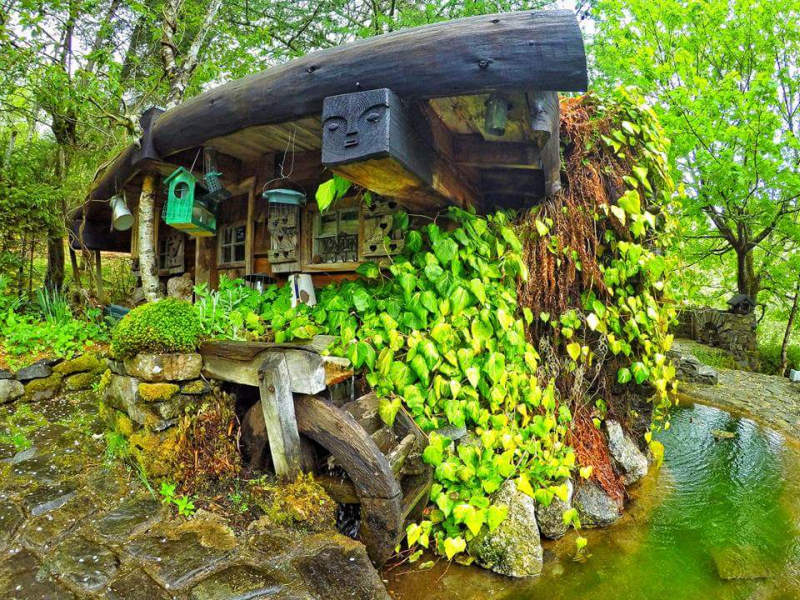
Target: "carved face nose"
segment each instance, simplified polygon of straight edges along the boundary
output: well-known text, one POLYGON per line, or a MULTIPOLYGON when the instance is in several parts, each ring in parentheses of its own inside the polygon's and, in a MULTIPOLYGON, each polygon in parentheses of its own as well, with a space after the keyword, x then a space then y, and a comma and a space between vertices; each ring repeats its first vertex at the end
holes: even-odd
POLYGON ((346 148, 350 148, 358 145, 358 130, 347 131, 345 138, 344 147, 346 148))

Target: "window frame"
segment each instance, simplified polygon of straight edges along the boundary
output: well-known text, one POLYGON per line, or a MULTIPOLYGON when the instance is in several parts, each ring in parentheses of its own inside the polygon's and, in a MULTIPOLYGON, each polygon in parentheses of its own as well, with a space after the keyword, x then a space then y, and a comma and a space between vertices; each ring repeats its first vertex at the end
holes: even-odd
POLYGON ((246 264, 247 242, 247 230, 246 221, 241 220, 220 226, 217 233, 217 258, 218 266, 242 266, 246 264), (244 238, 240 241, 235 241, 236 231, 239 227, 244 230, 244 238), (240 260, 235 260, 236 253, 235 248, 241 245, 243 258, 240 260), (228 261, 224 260, 225 256, 225 249, 231 248, 231 260, 228 261), (225 243, 225 234, 231 231, 231 241, 225 243))

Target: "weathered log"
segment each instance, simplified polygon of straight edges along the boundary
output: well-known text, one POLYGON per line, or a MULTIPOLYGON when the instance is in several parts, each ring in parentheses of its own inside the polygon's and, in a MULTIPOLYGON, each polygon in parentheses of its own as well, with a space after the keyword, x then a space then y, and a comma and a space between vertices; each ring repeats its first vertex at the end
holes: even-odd
POLYGON ((360 495, 377 498, 393 498, 400 495, 401 491, 387 460, 367 433, 350 414, 336 407, 331 403, 317 396, 305 395, 295 395, 295 412, 299 430, 328 450, 349 475, 360 495))
POLYGON ((267 352, 258 372, 261 407, 265 423, 272 461, 278 477, 285 480, 294 480, 300 472, 313 470, 313 465, 303 463, 303 455, 301 449, 293 398, 290 386, 290 376, 285 355, 277 352, 267 352))
POLYGON ((528 94, 528 101, 532 121, 531 125, 532 137, 538 145, 545 179, 545 194, 549 196, 556 193, 561 189, 560 172, 560 116, 558 94, 554 91, 535 91, 528 94))
MULTIPOLYGON (((574 12, 563 10, 544 10, 480 16, 402 30, 310 54, 244 79, 234 81, 204 93, 159 116, 152 127, 145 128, 146 147, 152 146, 162 158, 184 149, 204 145, 207 140, 253 126, 285 122, 321 113, 323 98, 345 93, 386 87, 409 99, 475 94, 493 90, 526 89, 581 91, 587 88, 586 59, 581 35, 574 12)), ((102 177, 91 193, 93 199, 107 199, 135 173, 145 156, 131 145, 102 177)))

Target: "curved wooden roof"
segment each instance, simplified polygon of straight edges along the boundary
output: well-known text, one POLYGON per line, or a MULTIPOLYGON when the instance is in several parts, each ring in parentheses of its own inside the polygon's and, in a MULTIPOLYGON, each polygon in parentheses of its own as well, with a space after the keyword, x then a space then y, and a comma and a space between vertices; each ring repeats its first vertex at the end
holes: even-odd
POLYGON ((480 94, 501 90, 584 91, 587 86, 587 71, 583 41, 574 12, 562 10, 546 10, 479 16, 403 30, 313 53, 259 73, 209 90, 162 114, 151 114, 152 119, 145 119, 141 147, 132 145, 119 156, 92 188, 90 199, 107 200, 150 161, 166 160, 170 155, 249 128, 287 122, 320 115, 324 97, 377 88, 389 88, 404 98, 421 99, 480 94))

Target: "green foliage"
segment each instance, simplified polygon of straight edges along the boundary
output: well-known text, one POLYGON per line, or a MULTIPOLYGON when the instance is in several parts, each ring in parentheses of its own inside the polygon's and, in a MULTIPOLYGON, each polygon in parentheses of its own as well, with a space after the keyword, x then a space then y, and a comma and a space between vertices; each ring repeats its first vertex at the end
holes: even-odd
POLYGON ((797 215, 797 190, 800 186, 800 140, 796 121, 800 95, 796 74, 800 61, 800 28, 797 16, 800 4, 795 0, 664 0, 655 4, 647 0, 601 0, 592 11, 597 20, 597 31, 592 48, 600 85, 635 84, 653 103, 667 135, 672 141, 671 168, 685 190, 679 212, 686 234, 671 250, 684 265, 675 271, 675 284, 708 300, 717 293, 728 297, 735 290, 785 306, 792 301, 785 296, 797 284, 799 230, 797 215))
POLYGON ((335 174, 332 178, 319 185, 315 195, 316 202, 320 211, 324 212, 337 201, 343 197, 348 192, 352 185, 350 181, 335 174))
POLYGON ((17 296, 8 296, 7 279, 0 277, 0 343, 10 367, 19 368, 43 355, 55 358, 70 358, 97 343, 106 341, 108 337, 108 328, 99 310, 95 309, 87 310, 81 317, 74 317, 65 297, 57 292, 39 292, 37 296, 38 302, 36 306, 25 305, 17 296))
POLYGON ((163 504, 174 505, 181 516, 190 517, 195 513, 196 509, 194 505, 193 500, 190 496, 176 494, 177 484, 164 481, 162 481, 159 493, 163 504))
POLYGON ((196 348, 202 332, 201 323, 196 310, 190 303, 172 298, 168 298, 157 302, 145 304, 132 310, 117 324, 112 333, 111 351, 114 356, 121 358, 129 357, 141 352, 165 353, 174 352, 193 352, 196 348))

